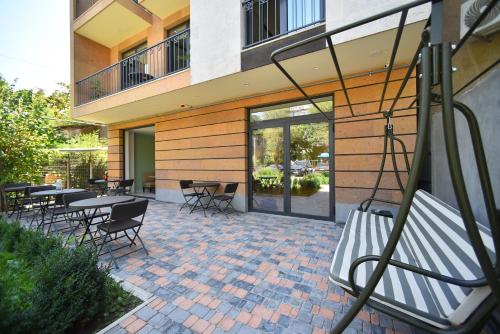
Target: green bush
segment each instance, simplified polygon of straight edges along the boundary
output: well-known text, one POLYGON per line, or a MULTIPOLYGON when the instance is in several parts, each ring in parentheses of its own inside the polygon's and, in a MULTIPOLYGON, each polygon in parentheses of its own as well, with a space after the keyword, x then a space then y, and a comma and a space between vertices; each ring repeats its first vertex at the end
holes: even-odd
POLYGON ((264 167, 254 172, 253 175, 254 179, 258 182, 258 186, 263 189, 281 186, 281 181, 283 174, 280 170, 276 168, 264 167), (271 176, 274 178, 267 178, 261 179, 267 176, 271 176))
POLYGON ((108 321, 138 304, 139 300, 122 290, 120 286, 109 277, 109 270, 98 267, 98 260, 95 250, 89 247, 79 247, 72 249, 64 248, 60 239, 53 237, 46 237, 41 233, 23 229, 17 224, 8 224, 0 218, 0 333, 23 333, 27 332, 46 333, 87 332, 89 327, 102 326, 108 321))
POLYGON ((299 181, 302 188, 306 188, 314 190, 318 190, 320 188, 321 184, 321 178, 319 175, 315 174, 309 174, 299 179, 299 181))

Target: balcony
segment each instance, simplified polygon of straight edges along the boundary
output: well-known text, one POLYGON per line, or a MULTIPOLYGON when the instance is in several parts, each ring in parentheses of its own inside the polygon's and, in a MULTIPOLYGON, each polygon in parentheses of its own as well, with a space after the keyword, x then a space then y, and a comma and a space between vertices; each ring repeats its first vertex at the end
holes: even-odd
POLYGON ((76 98, 75 105, 77 106, 94 101, 99 99, 131 88, 186 69, 190 67, 190 30, 186 29, 149 48, 108 67, 75 83, 76 98))
POLYGON ((180 10, 189 6, 190 2, 189 0, 174 0, 176 1, 168 0, 139 0, 139 4, 157 16, 163 19, 171 15, 180 10))
POLYGON ((298 30, 317 24, 325 20, 325 0, 244 0, 242 4, 245 20, 245 46, 246 48, 263 43, 298 30))
POLYGON ((73 31, 80 35, 109 48, 113 47, 124 40, 150 27, 154 16, 134 0, 77 0, 75 3, 75 19, 73 23, 73 31))
MULTIPOLYGON (((75 4, 75 19, 82 15, 85 12, 89 9, 100 0, 77 0, 75 4)), ((133 1, 137 3, 138 3, 138 0, 131 0, 133 1)))

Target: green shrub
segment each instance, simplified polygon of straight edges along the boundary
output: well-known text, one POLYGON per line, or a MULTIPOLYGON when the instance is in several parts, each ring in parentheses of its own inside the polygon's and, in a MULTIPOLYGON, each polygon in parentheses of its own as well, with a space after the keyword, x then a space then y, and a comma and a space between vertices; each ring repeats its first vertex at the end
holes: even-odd
POLYGON ((302 188, 307 188, 313 190, 317 190, 320 188, 321 184, 321 176, 317 175, 319 174, 309 174, 299 179, 299 182, 302 188))
POLYGON ((122 290, 118 283, 110 278, 108 269, 98 267, 98 259, 94 248, 86 247, 79 247, 72 249, 64 248, 60 239, 53 237, 46 237, 41 233, 23 229, 17 223, 9 224, 0 219, 0 333, 52 333, 79 332, 90 327, 103 326, 108 321, 138 304, 139 300, 122 290))
POLYGON ((258 186, 263 189, 281 186, 281 181, 283 174, 280 170, 276 168, 264 167, 254 172, 253 175, 254 179, 258 182, 258 186), (262 177, 267 177, 265 176, 270 176, 274 178, 266 178, 262 179, 262 177))

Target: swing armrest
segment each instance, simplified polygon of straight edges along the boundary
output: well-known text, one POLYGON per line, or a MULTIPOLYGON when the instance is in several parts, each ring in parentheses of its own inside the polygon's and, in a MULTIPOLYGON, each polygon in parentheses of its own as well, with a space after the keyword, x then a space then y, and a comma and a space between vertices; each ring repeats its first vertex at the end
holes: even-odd
MULTIPOLYGON (((459 279, 451 277, 437 273, 412 265, 398 261, 390 259, 388 264, 405 270, 406 270, 444 282, 455 285, 464 287, 473 288, 484 286, 488 284, 486 278, 482 277, 474 280, 467 280, 459 279)), ((359 289, 356 286, 354 279, 354 275, 356 270, 359 265, 365 262, 372 261, 379 261, 381 258, 381 256, 375 255, 366 255, 356 259, 351 265, 349 271, 349 282, 351 286, 352 291, 356 294, 360 293, 359 289)))
POLYGON ((368 198, 361 202, 358 208, 361 211, 365 212, 368 210, 369 206, 368 206, 365 208, 363 208, 363 206, 366 202, 371 201, 372 201, 391 204, 395 205, 399 205, 400 203, 393 201, 381 199, 376 198, 372 197, 374 198, 368 198))

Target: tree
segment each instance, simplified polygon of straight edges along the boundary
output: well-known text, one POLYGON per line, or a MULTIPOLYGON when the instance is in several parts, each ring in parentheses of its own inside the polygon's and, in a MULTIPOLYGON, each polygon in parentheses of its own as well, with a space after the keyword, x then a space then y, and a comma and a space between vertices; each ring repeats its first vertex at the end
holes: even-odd
POLYGON ((64 92, 58 91, 48 97, 41 90, 15 89, 14 84, 10 84, 0 75, 0 184, 11 182, 29 181, 34 182, 41 181, 41 168, 48 158, 49 154, 49 149, 53 147, 62 139, 55 126, 54 118, 68 117, 60 114, 61 107, 64 103, 64 92))

